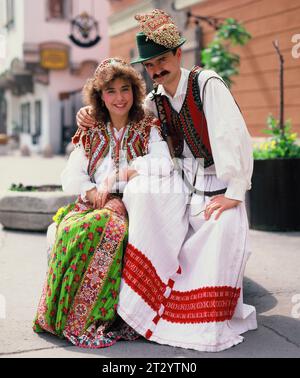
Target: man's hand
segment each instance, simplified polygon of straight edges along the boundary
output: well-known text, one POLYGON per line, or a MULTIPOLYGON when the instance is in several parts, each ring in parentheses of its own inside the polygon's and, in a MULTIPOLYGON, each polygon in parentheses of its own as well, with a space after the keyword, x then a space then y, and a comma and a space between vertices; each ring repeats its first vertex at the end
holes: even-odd
POLYGON ((223 195, 216 195, 218 196, 214 196, 210 199, 210 203, 206 206, 205 210, 204 215, 205 220, 211 219, 210 218, 214 211, 217 211, 215 218, 216 221, 220 216, 223 211, 232 208, 236 207, 237 205, 241 203, 241 201, 231 199, 227 198, 223 195))
POLYGON ((78 112, 76 116, 76 119, 78 128, 79 128, 85 131, 89 129, 90 128, 95 126, 96 120, 90 115, 91 107, 89 106, 85 106, 87 107, 82 107, 78 112))

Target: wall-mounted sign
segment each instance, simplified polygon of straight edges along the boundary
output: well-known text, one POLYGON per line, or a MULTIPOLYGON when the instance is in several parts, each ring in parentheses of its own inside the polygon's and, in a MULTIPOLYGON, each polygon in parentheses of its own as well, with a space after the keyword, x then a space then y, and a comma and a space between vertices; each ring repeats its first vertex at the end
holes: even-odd
POLYGON ((87 48, 95 46, 101 39, 98 28, 98 22, 91 16, 87 12, 83 12, 83 13, 74 18, 71 22, 71 33, 69 37, 72 42, 78 46, 83 48, 87 48))
POLYGON ((69 50, 68 46, 62 44, 56 43, 49 43, 47 44, 42 44, 40 47, 40 66, 45 69, 54 70, 63 70, 69 67, 69 50))

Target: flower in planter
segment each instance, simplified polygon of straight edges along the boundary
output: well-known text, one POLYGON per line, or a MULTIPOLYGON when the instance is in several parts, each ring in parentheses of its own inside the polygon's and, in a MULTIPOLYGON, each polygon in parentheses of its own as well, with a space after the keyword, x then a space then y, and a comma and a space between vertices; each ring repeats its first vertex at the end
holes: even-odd
POLYGON ((279 125, 279 121, 275 119, 272 115, 269 115, 267 119, 268 129, 263 130, 264 134, 270 135, 270 138, 265 142, 259 144, 255 144, 253 152, 254 159, 263 160, 263 159, 292 158, 300 158, 300 147, 297 143, 297 133, 291 133, 291 122, 287 120, 282 131, 279 125))

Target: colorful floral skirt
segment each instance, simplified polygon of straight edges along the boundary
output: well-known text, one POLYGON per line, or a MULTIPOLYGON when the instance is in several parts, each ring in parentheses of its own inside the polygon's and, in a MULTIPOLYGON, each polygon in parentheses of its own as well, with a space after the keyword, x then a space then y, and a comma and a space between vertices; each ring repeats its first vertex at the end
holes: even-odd
POLYGON ((126 324, 117 318, 116 310, 118 302, 121 277, 123 251, 126 244, 128 227, 127 220, 110 209, 95 210, 75 204, 71 204, 55 219, 58 224, 55 243, 50 255, 49 268, 34 323, 34 331, 38 333, 46 331, 68 340, 78 346, 86 348, 99 348, 113 345, 120 337, 131 341, 139 336, 126 324))

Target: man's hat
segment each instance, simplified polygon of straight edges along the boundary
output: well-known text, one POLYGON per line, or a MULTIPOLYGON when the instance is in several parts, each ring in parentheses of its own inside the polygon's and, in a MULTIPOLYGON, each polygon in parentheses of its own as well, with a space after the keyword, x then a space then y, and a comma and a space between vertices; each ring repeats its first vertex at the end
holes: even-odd
POLYGON ((135 18, 139 23, 141 31, 136 36, 136 40, 139 53, 139 58, 131 62, 133 64, 142 62, 156 57, 181 46, 186 40, 185 38, 181 37, 178 29, 171 17, 165 12, 155 8, 151 13, 136 15, 135 18))

